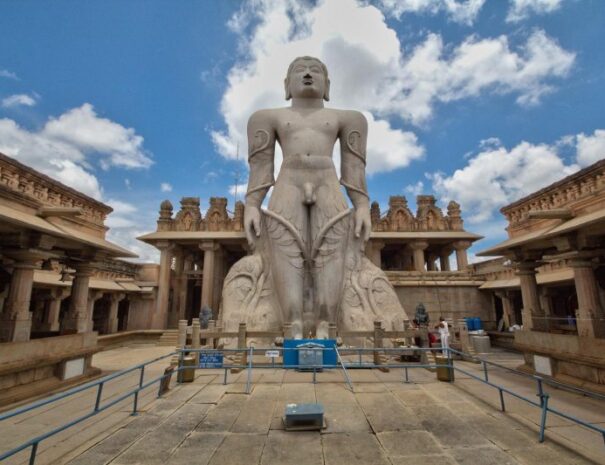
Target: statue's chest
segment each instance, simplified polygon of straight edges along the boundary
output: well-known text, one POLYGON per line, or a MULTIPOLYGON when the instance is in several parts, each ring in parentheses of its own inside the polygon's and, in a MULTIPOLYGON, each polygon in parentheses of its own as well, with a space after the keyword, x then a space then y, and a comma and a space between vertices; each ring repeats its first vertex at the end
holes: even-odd
POLYGON ((282 119, 278 126, 278 133, 281 140, 285 141, 293 138, 313 136, 325 136, 331 139, 335 139, 339 130, 339 123, 337 118, 329 114, 315 114, 304 116, 292 114, 282 119))

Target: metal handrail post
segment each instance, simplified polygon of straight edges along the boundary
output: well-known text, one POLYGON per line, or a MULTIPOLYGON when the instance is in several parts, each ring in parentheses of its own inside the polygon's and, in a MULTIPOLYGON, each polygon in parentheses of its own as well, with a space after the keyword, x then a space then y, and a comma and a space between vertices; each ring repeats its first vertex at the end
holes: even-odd
POLYGON ((540 405, 542 408, 543 404, 544 392, 543 390, 542 379, 537 377, 536 378, 538 391, 537 395, 540 399, 540 405))
POLYGON ((408 371, 408 367, 405 367, 404 369, 405 375, 405 379, 404 383, 410 383, 409 378, 408 371))
POLYGON ((228 369, 226 367, 224 370, 224 374, 223 385, 227 385, 227 375, 228 377, 227 373, 228 369))
POLYGON ((31 452, 30 454, 29 465, 33 465, 35 464, 36 454, 37 454, 38 442, 35 442, 32 446, 31 452))
POLYGON ((497 388, 499 389, 500 402, 501 406, 501 411, 504 412, 505 412, 504 394, 502 389, 501 388, 497 388))
POLYGON ((359 362, 358 363, 361 368, 362 365, 362 353, 360 349, 358 349, 358 358, 359 362))
POLYGON ((139 391, 141 390, 143 384, 145 368, 145 364, 140 367, 139 384, 138 389, 134 392, 133 411, 130 416, 137 416, 138 398, 139 391))
POLYGON ((94 411, 97 412, 99 411, 100 404, 102 395, 102 392, 104 384, 102 381, 98 386, 97 394, 95 404, 94 411))
POLYGON ((180 349, 179 352, 178 364, 177 369, 177 384, 181 384, 182 382, 182 371, 181 369, 183 365, 184 352, 183 349, 180 349))
POLYGON ((339 352, 337 347, 335 345, 334 349, 336 353, 337 357, 337 361, 339 362, 344 374, 346 382, 351 390, 351 392, 354 392, 354 389, 346 369, 339 352))
POLYGON ((488 371, 487 367, 487 363, 483 360, 482 361, 483 369, 484 373, 484 377, 486 382, 489 382, 488 371))
POLYGON ((254 348, 251 345, 249 352, 248 368, 247 373, 246 394, 250 394, 251 377, 252 373, 252 361, 254 348))
POLYGON ((546 423, 548 408, 548 404, 549 394, 544 393, 541 400, 542 408, 540 428, 539 439, 540 443, 544 442, 545 431, 546 423))

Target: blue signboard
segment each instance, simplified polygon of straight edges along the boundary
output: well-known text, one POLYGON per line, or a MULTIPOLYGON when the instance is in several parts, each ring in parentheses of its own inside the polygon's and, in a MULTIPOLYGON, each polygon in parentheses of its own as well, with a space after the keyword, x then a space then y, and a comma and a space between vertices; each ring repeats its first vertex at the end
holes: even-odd
POLYGON ((323 365, 326 366, 330 365, 336 367, 337 363, 336 351, 333 350, 336 346, 336 339, 303 339, 299 340, 289 339, 284 340, 283 363, 285 368, 296 368, 299 364, 299 350, 292 350, 307 344, 312 343, 320 345, 327 349, 332 349, 332 350, 322 350, 323 360, 323 365))
POLYGON ((200 368, 223 368, 223 354, 215 352, 200 352, 199 365, 200 368))

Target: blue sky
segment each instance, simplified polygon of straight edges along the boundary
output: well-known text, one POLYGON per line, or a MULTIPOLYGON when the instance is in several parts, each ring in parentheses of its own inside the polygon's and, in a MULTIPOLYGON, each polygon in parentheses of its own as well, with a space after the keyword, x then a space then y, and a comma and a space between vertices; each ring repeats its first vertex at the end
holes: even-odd
POLYGON ((329 68, 332 85, 331 107, 363 110, 370 121, 368 157, 370 195, 386 210, 389 195, 405 195, 413 208, 416 193, 434 194, 443 208, 449 199, 461 202, 466 229, 488 237, 473 248, 475 252, 506 237, 500 207, 605 156, 605 2, 598 0, 331 0, 320 1, 264 0, 246 2, 218 1, 108 1, 0 2, 0 150, 113 206, 110 238, 134 250, 144 259, 155 259, 155 252, 133 238, 154 229, 160 201, 168 197, 176 207, 181 196, 199 196, 205 208, 210 196, 227 196, 231 206, 236 176, 244 185, 247 177, 245 122, 256 108, 285 105, 281 83, 290 60, 301 53, 319 56, 329 68), (240 160, 235 159, 239 142, 240 160))

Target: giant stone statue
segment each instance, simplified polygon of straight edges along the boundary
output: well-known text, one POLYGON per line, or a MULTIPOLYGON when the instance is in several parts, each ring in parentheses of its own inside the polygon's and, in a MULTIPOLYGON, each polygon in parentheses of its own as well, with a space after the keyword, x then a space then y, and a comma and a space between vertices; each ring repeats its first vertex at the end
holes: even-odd
POLYGON ((367 123, 361 112, 324 108, 324 102, 329 100, 330 83, 326 66, 314 57, 298 57, 290 64, 285 81, 285 99, 293 101, 290 107, 256 111, 248 121, 248 139, 250 172, 244 212, 244 226, 252 254, 242 259, 231 268, 224 282, 221 317, 225 331, 236 332, 240 322, 246 322, 250 331, 280 331, 285 323, 291 324, 291 336, 296 339, 304 337, 327 338, 330 324, 335 324, 341 331, 370 330, 375 320, 381 320, 385 329, 403 329, 403 320, 407 318, 392 287, 383 272, 365 257, 364 250, 371 231, 369 201, 365 179, 367 123), (341 149, 341 177, 339 181, 332 158, 333 148, 338 139, 341 149), (276 142, 281 145, 283 161, 278 177, 274 180, 274 159, 276 142), (271 186, 273 190, 267 209, 260 208, 271 186), (340 186, 345 189, 354 208, 349 207, 340 186))

